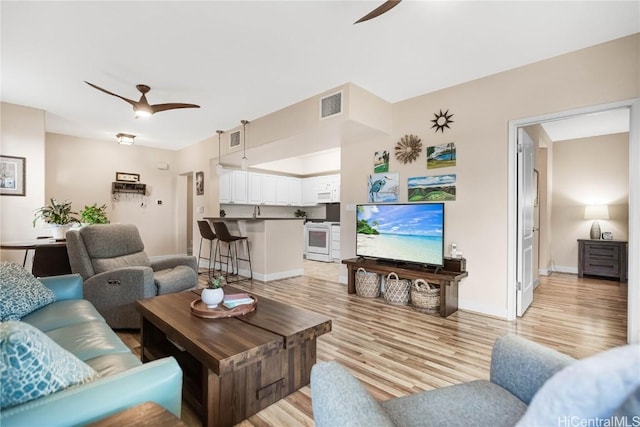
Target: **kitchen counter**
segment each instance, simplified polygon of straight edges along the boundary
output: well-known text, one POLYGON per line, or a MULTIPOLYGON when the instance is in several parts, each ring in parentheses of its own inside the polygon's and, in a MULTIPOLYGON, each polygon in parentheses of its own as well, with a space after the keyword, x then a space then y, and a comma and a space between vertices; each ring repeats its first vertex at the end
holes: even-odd
MULTIPOLYGON (((266 282, 291 277, 303 275, 303 253, 304 247, 303 233, 304 218, 291 217, 287 218, 251 217, 205 217, 209 222, 224 221, 231 234, 248 237, 250 247, 253 275, 255 279, 266 282)), ((241 262, 240 273, 244 276, 249 276, 248 265, 241 262)), ((245 245, 239 245, 238 250, 240 258, 246 258, 244 251, 245 245)), ((223 243, 223 251, 227 251, 223 243)))

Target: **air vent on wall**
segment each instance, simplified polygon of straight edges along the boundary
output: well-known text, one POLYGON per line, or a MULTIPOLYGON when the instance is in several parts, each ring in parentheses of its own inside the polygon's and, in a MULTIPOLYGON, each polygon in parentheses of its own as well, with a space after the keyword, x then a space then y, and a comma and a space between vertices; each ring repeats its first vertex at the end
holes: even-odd
POLYGON ((230 145, 229 143, 230 148, 240 147, 240 131, 237 131, 230 134, 230 145))
POLYGON ((323 119, 334 115, 341 114, 342 110, 342 91, 334 94, 321 98, 320 103, 320 118, 323 119))

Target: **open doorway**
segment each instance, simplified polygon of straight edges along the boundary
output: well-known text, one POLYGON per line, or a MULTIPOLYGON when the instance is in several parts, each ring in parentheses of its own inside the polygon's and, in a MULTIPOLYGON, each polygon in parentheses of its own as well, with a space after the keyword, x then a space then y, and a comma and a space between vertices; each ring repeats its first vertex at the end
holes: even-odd
MULTIPOLYGON (((519 267, 522 263, 522 242, 518 239, 523 233, 518 229, 522 224, 522 220, 518 220, 523 214, 520 210, 524 204, 518 200, 519 194, 518 189, 520 185, 518 169, 518 131, 522 128, 584 115, 591 115, 615 109, 625 108, 629 112, 630 122, 628 143, 629 163, 629 188, 628 207, 629 211, 628 224, 629 260, 637 259, 638 247, 640 240, 640 230, 635 224, 640 212, 640 202, 637 197, 640 192, 640 163, 638 134, 640 102, 636 99, 621 102, 525 119, 516 120, 509 123, 509 152, 510 156, 509 165, 509 258, 508 311, 509 320, 516 319, 519 286, 526 279, 522 277, 523 272, 519 267)), ((640 317, 639 266, 632 260, 629 264, 628 279, 628 330, 627 337, 629 342, 640 342, 640 317)))

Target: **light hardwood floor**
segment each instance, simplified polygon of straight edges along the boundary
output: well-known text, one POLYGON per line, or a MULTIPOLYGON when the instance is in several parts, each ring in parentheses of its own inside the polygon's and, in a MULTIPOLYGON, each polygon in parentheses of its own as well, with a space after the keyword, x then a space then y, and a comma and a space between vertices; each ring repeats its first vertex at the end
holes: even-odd
MULTIPOLYGON (((509 333, 520 335, 578 358, 582 358, 626 342, 627 285, 612 281, 582 278, 573 275, 556 273, 543 278, 534 295, 534 302, 521 319, 511 322, 468 312, 459 311, 445 319, 417 312, 408 307, 391 306, 382 301, 347 295, 346 286, 338 283, 339 265, 305 261, 305 276, 264 283, 260 282, 233 284, 259 295, 281 301, 329 316, 333 320, 332 331, 318 339, 318 361, 337 360, 349 368, 377 399, 386 399, 476 379, 488 379, 491 348, 496 338, 509 333)), ((308 385, 237 425, 243 427, 286 426, 313 426, 310 389, 308 385)), ((134 351, 139 351, 139 334, 134 332, 119 332, 121 336, 134 351)), ((200 426, 200 420, 185 403, 182 418, 189 426, 200 426)))

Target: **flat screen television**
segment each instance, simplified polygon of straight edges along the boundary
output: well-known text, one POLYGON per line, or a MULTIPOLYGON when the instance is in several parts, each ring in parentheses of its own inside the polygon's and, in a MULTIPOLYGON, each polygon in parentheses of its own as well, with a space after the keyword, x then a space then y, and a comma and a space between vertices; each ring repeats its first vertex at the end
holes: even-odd
POLYGON ((437 267, 444 264, 444 203, 407 203, 405 204, 357 204, 356 209, 356 256, 377 258, 383 261, 424 264, 437 267))

